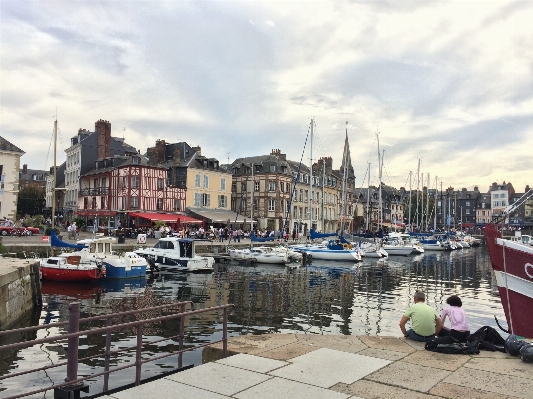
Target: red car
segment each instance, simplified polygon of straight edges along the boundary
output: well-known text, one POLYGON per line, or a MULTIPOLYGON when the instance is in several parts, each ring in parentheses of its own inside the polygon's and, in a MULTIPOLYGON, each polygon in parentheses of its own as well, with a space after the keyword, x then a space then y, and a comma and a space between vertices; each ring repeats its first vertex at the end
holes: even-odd
MULTIPOLYGON (((0 226, 0 234, 3 236, 11 235, 12 234, 12 230, 17 227, 11 226, 0 226)), ((26 227, 30 234, 29 235, 39 234, 40 232, 38 228, 32 227, 26 227)), ((23 227, 19 228, 16 228, 22 230, 25 228, 23 227)))

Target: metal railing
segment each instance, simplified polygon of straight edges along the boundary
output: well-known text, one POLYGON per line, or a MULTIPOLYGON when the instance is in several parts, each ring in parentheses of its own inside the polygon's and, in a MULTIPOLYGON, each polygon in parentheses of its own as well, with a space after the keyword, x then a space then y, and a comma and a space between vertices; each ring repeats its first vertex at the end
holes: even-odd
POLYGON ((88 392, 89 386, 84 384, 85 380, 104 376, 103 392, 109 391, 109 374, 135 366, 135 386, 140 385, 142 365, 174 355, 178 355, 178 369, 182 368, 182 353, 222 342, 222 356, 227 358, 227 334, 228 308, 234 308, 233 304, 224 305, 195 310, 192 301, 186 301, 100 316, 80 318, 80 303, 74 302, 69 304, 69 321, 4 331, 0 331, 0 337, 18 333, 25 333, 50 328, 68 326, 68 333, 56 336, 0 346, 0 354, 6 351, 20 349, 36 345, 68 340, 67 361, 26 371, 0 376, 0 381, 48 369, 67 366, 65 383, 56 384, 43 388, 7 397, 4 399, 14 399, 32 395, 54 389, 62 397, 74 397, 69 394, 75 391, 79 398, 79 391, 88 392), (222 339, 206 343, 184 348, 185 326, 185 317, 213 311, 222 311, 223 323, 222 339), (79 362, 102 357, 102 353, 82 358, 78 358, 79 337, 106 333, 106 342, 104 354, 104 371, 79 378, 77 374, 79 362), (180 329, 178 335, 149 342, 143 345, 143 326, 150 323, 172 320, 180 318, 180 329), (142 360, 142 349, 144 345, 157 343, 178 338, 179 350, 142 360), (112 333, 127 328, 136 328, 136 345, 111 351, 112 333), (170 308, 178 308, 178 313, 117 324, 113 324, 113 319, 137 314, 164 310, 170 308), (111 356, 132 349, 136 351, 134 363, 124 366, 110 369, 111 356), (80 331, 80 324, 99 320, 106 320, 107 326, 80 331), (186 310, 186 305, 190 305, 190 310, 186 310))

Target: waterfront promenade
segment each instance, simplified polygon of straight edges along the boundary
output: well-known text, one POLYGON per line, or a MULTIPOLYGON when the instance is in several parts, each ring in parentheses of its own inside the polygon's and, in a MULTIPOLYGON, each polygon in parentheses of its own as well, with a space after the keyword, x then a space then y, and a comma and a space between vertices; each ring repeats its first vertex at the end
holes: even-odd
POLYGON ((330 399, 354 398, 377 399, 385 398, 406 399, 442 398, 465 399, 530 399, 533 395, 533 364, 524 363, 518 358, 499 352, 482 351, 479 355, 450 355, 424 351, 424 344, 401 338, 391 337, 292 334, 268 334, 232 337, 227 344, 231 356, 221 360, 221 344, 204 349, 203 358, 204 364, 136 387, 102 396, 105 399, 170 399, 178 396, 193 399, 237 398, 242 399, 319 398, 330 399))

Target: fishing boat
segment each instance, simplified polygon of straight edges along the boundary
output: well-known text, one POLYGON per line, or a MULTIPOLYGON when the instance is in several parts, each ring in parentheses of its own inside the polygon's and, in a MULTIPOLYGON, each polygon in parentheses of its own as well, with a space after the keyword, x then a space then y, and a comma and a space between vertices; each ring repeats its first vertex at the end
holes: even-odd
MULTIPOLYGON (((533 247, 516 240, 502 238, 502 232, 498 230, 495 224, 487 224, 484 229, 484 234, 492 265, 496 278, 498 289, 510 332, 529 338, 533 338, 533 247)), ((532 189, 514 204, 504 211, 504 217, 508 217, 511 213, 533 196, 532 189)))
POLYGON ((191 272, 202 272, 200 271, 212 272, 215 261, 213 257, 205 256, 200 256, 196 254, 196 246, 212 242, 208 240, 168 237, 162 238, 151 248, 141 249, 134 251, 138 256, 153 260, 156 265, 161 268, 191 272))

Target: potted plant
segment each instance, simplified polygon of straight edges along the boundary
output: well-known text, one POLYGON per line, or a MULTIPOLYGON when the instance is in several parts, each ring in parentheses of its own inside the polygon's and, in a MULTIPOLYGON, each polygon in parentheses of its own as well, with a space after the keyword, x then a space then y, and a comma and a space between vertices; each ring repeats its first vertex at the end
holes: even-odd
POLYGON ((154 224, 154 238, 159 239, 161 238, 161 233, 160 228, 165 226, 167 224, 163 221, 156 221, 154 224))

